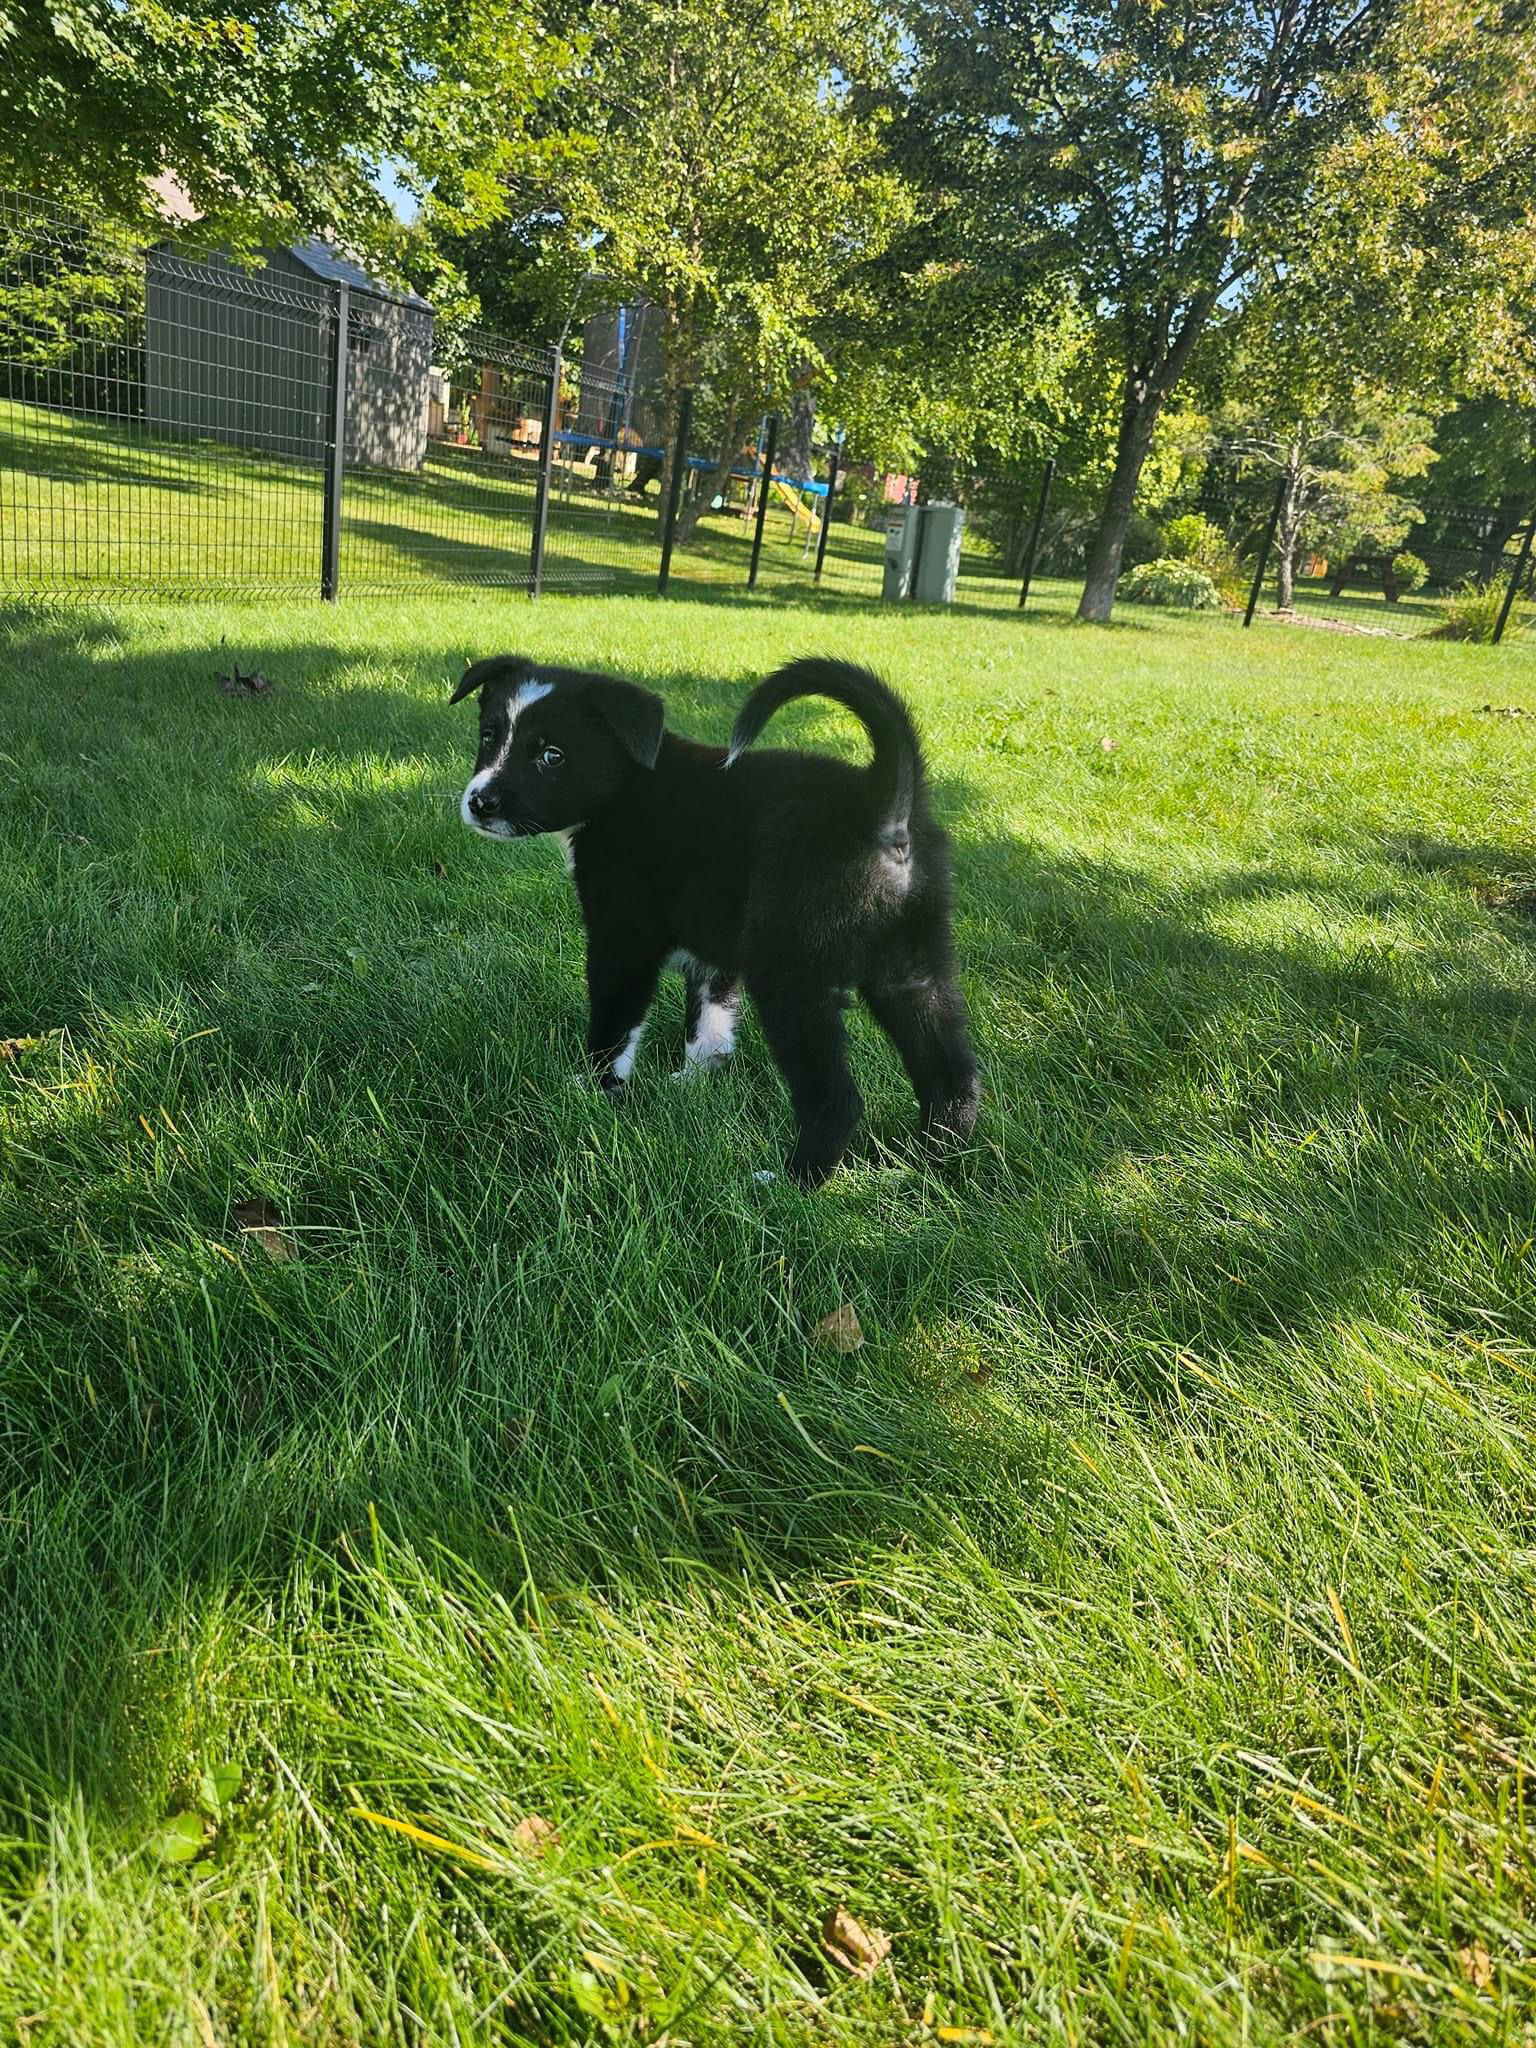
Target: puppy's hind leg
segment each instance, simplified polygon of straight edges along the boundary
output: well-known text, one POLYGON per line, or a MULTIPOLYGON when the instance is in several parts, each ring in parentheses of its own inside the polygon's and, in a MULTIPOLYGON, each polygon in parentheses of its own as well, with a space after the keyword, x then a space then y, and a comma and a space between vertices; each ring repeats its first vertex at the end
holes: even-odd
POLYGON ((685 1067, 673 1078, 687 1081, 702 1072, 722 1066, 735 1050, 741 996, 740 983, 731 977, 691 961, 684 969, 687 987, 685 1067))
POLYGON ((798 1130, 788 1164, 792 1177, 811 1188, 826 1180, 840 1162, 863 1110, 863 1102, 848 1066, 840 992, 834 989, 765 983, 749 974, 748 984, 772 1054, 787 1086, 798 1130))
POLYGON ((937 1141, 965 1141, 977 1121, 981 1093, 978 1067, 970 1039, 965 1001, 949 973, 918 974, 906 978, 876 980, 864 985, 861 991, 871 1011, 902 1059, 919 1103, 923 1135, 937 1141))

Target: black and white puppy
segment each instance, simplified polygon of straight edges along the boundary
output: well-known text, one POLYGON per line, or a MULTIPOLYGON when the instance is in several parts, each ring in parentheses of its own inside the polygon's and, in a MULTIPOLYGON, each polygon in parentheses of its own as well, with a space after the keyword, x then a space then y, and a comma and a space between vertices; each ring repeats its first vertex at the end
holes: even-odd
POLYGON ((688 986, 686 1071, 718 1064, 732 1052, 744 983, 788 1089, 798 1127, 789 1169, 803 1184, 819 1184, 840 1162, 863 1107, 847 1061, 842 1003, 856 987, 905 1063, 929 1134, 963 1141, 977 1120, 980 1086, 952 956, 949 841, 931 813, 918 740, 903 703, 876 675, 843 661, 801 659, 755 688, 736 721, 729 751, 666 731, 663 700, 628 681, 503 655, 470 666, 451 701, 480 694, 480 750, 460 807, 465 825, 496 840, 550 832, 564 837, 587 932, 588 1051, 601 1087, 618 1094, 628 1080, 662 967, 681 964, 688 986), (875 750, 867 768, 797 751, 744 752, 781 705, 801 696, 829 697, 865 725, 875 750))

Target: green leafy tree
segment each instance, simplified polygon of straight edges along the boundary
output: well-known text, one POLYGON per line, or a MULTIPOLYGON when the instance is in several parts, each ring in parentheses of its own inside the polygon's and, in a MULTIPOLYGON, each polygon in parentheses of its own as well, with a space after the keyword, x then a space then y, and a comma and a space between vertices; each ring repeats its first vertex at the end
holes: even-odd
POLYGON ((858 87, 891 61, 890 27, 874 0, 754 0, 603 0, 554 24, 584 42, 583 61, 546 110, 551 133, 581 136, 529 175, 510 175, 503 183, 501 219, 469 250, 470 274, 489 304, 496 272, 508 261, 522 305, 541 310, 546 331, 557 330, 586 278, 583 307, 606 297, 646 301, 659 321, 665 386, 660 407, 668 449, 682 389, 696 390, 695 445, 710 447, 715 469, 684 509, 680 538, 687 540, 718 479, 752 437, 765 402, 787 399, 825 359, 817 331, 854 273, 879 251, 907 214, 907 194, 882 154, 882 116, 858 105, 858 87))
POLYGON ((1462 517, 1477 533, 1479 557, 1473 576, 1483 584, 1498 574, 1507 544, 1526 519, 1536 517, 1536 403, 1485 395, 1464 401, 1438 422, 1433 437, 1438 456, 1435 477, 1437 494, 1467 509, 1462 517))
POLYGON ((154 0, 0 0, 0 180, 132 223, 152 213, 145 181, 172 171, 211 238, 235 244, 280 233, 323 232, 365 249, 388 239, 389 213, 374 184, 381 165, 390 160, 417 189, 450 180, 468 211, 499 188, 499 178, 530 160, 528 120, 572 55, 509 1, 453 0, 247 0, 225 17, 154 0))
POLYGON ((1421 392, 1435 381, 1438 366, 1410 348, 1408 335, 1394 334, 1383 347, 1369 332, 1369 303, 1351 303, 1349 292, 1321 293, 1316 274, 1289 278, 1258 297, 1247 311, 1227 373, 1234 396, 1218 409, 1212 424, 1222 462, 1267 475, 1275 492, 1275 555, 1278 609, 1293 610, 1295 581, 1305 554, 1392 553, 1419 515, 1417 506, 1398 492, 1397 485, 1425 476, 1435 458, 1421 392), (1359 366, 1373 360, 1396 371, 1395 384, 1369 380, 1359 366))
POLYGON ((933 0, 915 0, 914 25, 921 53, 915 89, 975 237, 1032 256, 1047 272, 1077 276, 1085 303, 1099 308, 1115 342, 1120 381, 1114 455, 1079 609, 1083 619, 1107 619, 1140 482, 1160 419, 1210 325, 1239 311, 1262 268, 1297 256, 1324 217, 1352 227, 1358 263, 1386 292, 1402 290, 1483 237, 1513 248, 1531 211, 1531 39, 1518 0, 1475 14, 1457 0, 1319 0, 1264 9, 1181 0, 1129 5, 1127 0, 979 0, 961 13, 933 0))
POLYGON ((1460 501, 1454 524, 1463 543, 1468 523, 1479 529, 1489 574, 1522 513, 1521 485, 1530 474, 1532 406, 1496 396, 1470 401, 1444 439, 1431 426, 1448 390, 1498 384, 1536 399, 1536 368, 1517 319, 1521 267, 1505 237, 1488 237, 1463 260, 1450 292, 1437 269, 1406 262, 1404 248, 1352 262, 1342 193, 1318 223, 1304 261, 1268 276, 1224 336, 1217 375, 1232 393, 1215 418, 1223 454, 1277 478, 1276 549, 1280 609, 1290 610, 1298 565, 1304 552, 1384 552, 1405 538, 1411 509, 1394 487, 1423 477, 1446 446, 1457 446, 1457 461, 1436 467, 1435 495, 1460 501), (1447 296, 1459 317, 1446 317, 1447 296), (1385 289, 1383 270, 1397 273, 1385 289))
POLYGON ((1386 402, 1364 400, 1352 417, 1302 421, 1277 448, 1284 485, 1276 533, 1277 603, 1281 612, 1294 609, 1294 582, 1305 552, 1321 554, 1336 563, 1354 554, 1395 555, 1422 514, 1418 503, 1403 494, 1401 485, 1426 474, 1435 456, 1427 438, 1429 421, 1386 402))
POLYGON ((954 209, 934 187, 911 120, 895 119, 887 151, 910 193, 910 216, 885 249, 849 281, 834 311, 815 327, 829 373, 821 381, 825 402, 833 406, 861 455, 901 471, 919 467, 926 454, 991 468, 1037 459, 1057 446, 1075 406, 1074 382, 1093 335, 1093 322, 1075 292, 1016 267, 1004 283, 966 242, 954 209))

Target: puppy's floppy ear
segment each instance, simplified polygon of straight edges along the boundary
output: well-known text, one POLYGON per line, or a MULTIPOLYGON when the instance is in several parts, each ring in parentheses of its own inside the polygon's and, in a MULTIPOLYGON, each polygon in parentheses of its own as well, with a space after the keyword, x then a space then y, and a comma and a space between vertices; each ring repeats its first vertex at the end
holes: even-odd
POLYGON ((664 731, 665 705, 659 696, 634 684, 621 680, 605 678, 593 685, 589 699, 591 708, 638 764, 648 769, 655 767, 664 731))
POLYGON ((450 699, 450 704, 456 704, 480 689, 484 684, 503 671, 518 669, 528 670, 530 665, 525 657, 501 655, 484 659, 473 664, 466 670, 450 699))

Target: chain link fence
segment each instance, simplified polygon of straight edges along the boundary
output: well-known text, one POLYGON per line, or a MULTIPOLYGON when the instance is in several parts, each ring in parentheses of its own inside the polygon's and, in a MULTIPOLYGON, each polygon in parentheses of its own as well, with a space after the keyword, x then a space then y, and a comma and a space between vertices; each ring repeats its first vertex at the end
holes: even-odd
MULTIPOLYGON (((914 505, 961 508, 947 600, 962 610, 1070 613, 1077 605, 1098 509, 1056 485, 1052 463, 990 468, 929 453, 914 475, 897 475, 812 432, 810 406, 761 418, 749 379, 728 359, 695 372, 690 391, 675 388, 655 331, 625 334, 623 313, 591 319, 570 354, 444 323, 414 294, 389 290, 322 243, 267 250, 246 263, 169 240, 154 246, 26 195, 0 192, 0 590, 387 594, 439 583, 540 591, 740 588, 858 603, 933 587, 891 570, 914 505)), ((1499 638, 1531 588, 1533 507, 1396 500, 1353 518, 1315 480, 1214 460, 1193 500, 1134 520, 1118 597, 1128 606, 1191 606, 1251 624, 1367 634, 1499 638)))
MULTIPOLYGON (((1222 605, 1253 625, 1389 638, 1432 638, 1497 643, 1521 615, 1532 588, 1533 519, 1520 504, 1470 505, 1434 498, 1377 496, 1362 509, 1292 473, 1262 472, 1244 479, 1222 478, 1218 470, 1190 505, 1163 515, 1162 535, 1174 539, 1185 562, 1208 576, 1222 605)), ((1133 597, 1138 582, 1154 572, 1133 569, 1122 580, 1122 594, 1133 597)))

